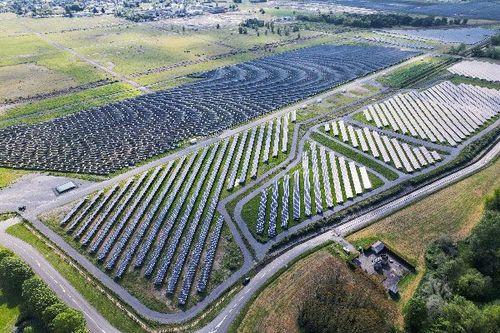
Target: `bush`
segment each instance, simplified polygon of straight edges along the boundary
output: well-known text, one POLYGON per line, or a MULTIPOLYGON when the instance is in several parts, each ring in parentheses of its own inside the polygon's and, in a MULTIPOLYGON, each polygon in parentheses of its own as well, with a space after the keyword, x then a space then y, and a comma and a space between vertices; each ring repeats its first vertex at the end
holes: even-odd
POLYGON ((70 308, 65 311, 60 313, 54 318, 50 324, 50 327, 53 332, 62 333, 72 333, 85 331, 85 319, 82 314, 78 311, 70 308))
POLYGON ((30 278, 34 275, 32 269, 21 260, 16 257, 12 256, 7 256, 0 260, 0 288, 4 290, 8 295, 19 295, 22 290, 22 285, 24 281, 30 278))
POLYGON ((424 300, 420 298, 412 298, 407 304, 404 309, 405 317, 405 327, 408 332, 420 332, 424 325, 427 320, 427 309, 426 304, 424 300))

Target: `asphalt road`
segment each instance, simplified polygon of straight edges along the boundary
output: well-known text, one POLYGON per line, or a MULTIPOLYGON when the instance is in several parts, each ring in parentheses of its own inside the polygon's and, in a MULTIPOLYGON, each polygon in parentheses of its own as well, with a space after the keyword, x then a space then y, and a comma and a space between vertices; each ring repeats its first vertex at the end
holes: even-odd
POLYGON ((98 333, 107 333, 118 332, 98 311, 94 309, 80 293, 56 270, 49 263, 39 252, 30 245, 21 240, 6 233, 5 230, 10 226, 20 222, 16 217, 6 221, 0 222, 0 244, 5 247, 11 250, 31 267, 36 273, 58 296, 65 304, 82 312, 87 320, 87 327, 91 332, 98 333))
MULTIPOLYGON (((334 232, 328 231, 292 248, 272 261, 266 266, 238 293, 224 310, 211 322, 198 332, 211 333, 226 332, 232 322, 252 296, 266 281, 266 280, 301 254, 327 241, 336 239, 334 232)), ((492 149, 476 162, 469 166, 436 181, 420 189, 415 191, 344 224, 336 228, 335 232, 342 235, 346 235, 365 227, 394 212, 402 208, 479 170, 496 158, 500 152, 500 143, 497 143, 492 149)))

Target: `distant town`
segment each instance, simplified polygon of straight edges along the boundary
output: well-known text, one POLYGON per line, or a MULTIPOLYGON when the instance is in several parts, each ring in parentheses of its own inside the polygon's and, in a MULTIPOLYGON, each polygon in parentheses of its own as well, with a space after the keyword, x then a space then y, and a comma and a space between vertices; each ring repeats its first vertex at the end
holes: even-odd
POLYGON ((0 2, 0 12, 12 12, 22 16, 37 18, 58 17, 87 17, 103 15, 113 15, 138 22, 143 21, 150 21, 168 18, 202 15, 207 13, 216 14, 237 10, 237 3, 242 1, 214 1, 210 0, 206 1, 178 0, 167 1, 165 0, 95 0, 83 1, 61 0, 36 0, 32 1, 24 0, 4 0, 0 2))

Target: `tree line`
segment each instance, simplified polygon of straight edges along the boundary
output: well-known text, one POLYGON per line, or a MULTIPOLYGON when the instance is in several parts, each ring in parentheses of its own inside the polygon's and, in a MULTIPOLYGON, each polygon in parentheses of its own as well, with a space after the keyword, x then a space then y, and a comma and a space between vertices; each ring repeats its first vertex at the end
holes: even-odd
POLYGON ((448 332, 471 332, 492 333, 500 331, 500 241, 500 189, 497 189, 492 197, 488 198, 485 203, 485 212, 480 222, 465 240, 456 242, 448 238, 443 238, 436 241, 428 248, 425 255, 426 267, 426 274, 417 292, 405 307, 405 327, 407 331, 412 333, 429 332, 435 333, 448 332))
POLYGON ((19 305, 21 313, 18 322, 20 327, 16 332, 30 333, 35 331, 40 332, 69 333, 84 333, 88 332, 85 327, 86 323, 82 313, 63 304, 52 290, 38 277, 34 273, 30 266, 21 260, 8 250, 4 249, 0 249, 0 287, 7 302, 13 305, 19 305))
POLYGON ((384 13, 368 14, 367 15, 352 13, 335 14, 329 13, 328 14, 308 15, 301 14, 297 16, 297 20, 309 22, 314 22, 325 23, 344 26, 362 28, 390 28, 396 26, 428 27, 433 26, 458 25, 466 25, 469 20, 456 18, 454 19, 444 17, 424 16, 413 16, 401 14, 384 13))

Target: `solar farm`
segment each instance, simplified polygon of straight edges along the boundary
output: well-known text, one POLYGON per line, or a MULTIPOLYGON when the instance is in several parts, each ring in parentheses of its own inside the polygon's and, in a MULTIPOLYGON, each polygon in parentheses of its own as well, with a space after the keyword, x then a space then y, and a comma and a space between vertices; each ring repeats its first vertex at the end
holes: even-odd
POLYGON ((293 51, 215 70, 197 75, 199 81, 171 89, 149 94, 32 126, 14 126, 0 130, 0 145, 5 148, 0 153, 0 166, 9 167, 96 174, 108 174, 123 168, 131 166, 175 148, 192 137, 205 137, 250 120, 360 77, 407 59, 416 54, 392 48, 350 46, 342 45, 323 45, 293 51), (363 56, 368 51, 371 57, 363 56))
POLYGON ((286 157, 290 148, 290 137, 296 121, 296 110, 256 126, 190 154, 91 195, 76 203, 59 221, 57 228, 60 233, 72 238, 82 252, 97 263, 101 268, 117 281, 123 279, 130 271, 139 273, 145 283, 150 283, 166 297, 176 296, 179 306, 185 305, 190 295, 197 293, 202 295, 206 292, 224 220, 217 212, 217 207, 222 197, 260 175, 262 166, 270 167, 277 160, 286 157))
MULTIPOLYGON (((362 217, 465 169, 494 150, 500 127, 500 63, 477 55, 473 51, 499 48, 490 37, 498 33, 497 25, 432 18, 432 29, 415 19, 406 25, 388 25, 377 9, 368 11, 334 4, 285 2, 244 3, 222 2, 217 10, 208 1, 195 5, 224 13, 197 14, 135 21, 106 14, 105 7, 92 18, 82 18, 56 17, 35 19, 0 12, 0 39, 7 46, 0 51, 0 75, 11 86, 0 107, 0 213, 15 211, 24 218, 18 226, 35 238, 38 246, 46 246, 58 256, 46 258, 70 265, 60 275, 78 282, 84 298, 95 292, 91 301, 122 332, 193 332, 216 319, 218 326, 209 332, 229 331, 229 322, 256 293, 251 293, 236 301, 233 296, 267 282, 263 272, 277 256, 312 247, 320 235, 321 240, 348 237, 340 231, 362 217), (8 76, 16 70, 25 73, 31 68, 44 73, 31 92, 11 92, 30 85, 25 79, 8 76), (347 13, 341 24, 332 18, 347 13), (382 21, 364 20, 369 13, 382 21), (329 15, 320 8, 335 8, 329 15)), ((129 11, 150 12, 145 5, 129 11)))
POLYGON ((449 68, 449 72, 461 76, 494 82, 500 82, 500 64, 491 63, 480 61, 462 61, 454 65, 449 68))
POLYGON ((265 184, 262 189, 252 192, 236 213, 247 225, 249 233, 260 243, 273 242, 288 234, 290 229, 294 230, 349 207, 389 186, 393 186, 409 178, 428 172, 446 163, 452 155, 486 127, 494 127, 498 122, 500 111, 500 96, 498 90, 466 84, 454 84, 448 81, 443 81, 425 89, 396 94, 379 103, 369 104, 363 109, 316 126, 306 149, 291 169, 265 184), (384 169, 396 174, 395 179, 388 177, 384 169))
POLYGON ((462 28, 440 29, 430 29, 414 30, 410 29, 406 30, 400 30, 396 29, 386 31, 389 33, 402 35, 415 40, 422 40, 420 41, 431 40, 446 43, 462 43, 470 45, 476 44, 482 42, 496 33, 495 30, 492 30, 479 27, 473 28, 462 28))

